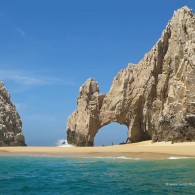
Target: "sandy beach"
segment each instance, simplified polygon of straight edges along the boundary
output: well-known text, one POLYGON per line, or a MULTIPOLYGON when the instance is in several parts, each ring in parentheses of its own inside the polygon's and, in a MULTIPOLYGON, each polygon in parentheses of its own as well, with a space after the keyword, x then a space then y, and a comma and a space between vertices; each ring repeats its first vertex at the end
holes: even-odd
POLYGON ((83 157, 118 157, 137 158, 147 160, 154 160, 167 159, 173 157, 195 157, 195 142, 187 142, 171 144, 171 142, 165 142, 151 143, 151 141, 146 141, 142 142, 123 145, 119 145, 100 147, 29 147, 31 146, 25 147, 0 147, 0 156, 60 156, 83 157))

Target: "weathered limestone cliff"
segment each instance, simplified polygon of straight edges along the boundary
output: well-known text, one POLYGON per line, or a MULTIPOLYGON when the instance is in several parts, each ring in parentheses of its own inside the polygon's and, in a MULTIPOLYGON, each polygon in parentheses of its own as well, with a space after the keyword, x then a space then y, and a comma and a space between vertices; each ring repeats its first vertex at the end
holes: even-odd
POLYGON ((25 143, 24 137, 22 133, 22 123, 14 105, 13 104, 10 99, 10 96, 2 82, 0 82, 0 146, 23 146, 27 145, 25 143))
POLYGON ((128 135, 130 142, 136 142, 151 139, 155 142, 158 141, 171 141, 175 142, 190 141, 195 141, 195 16, 189 8, 185 6, 175 12, 171 20, 168 24, 163 32, 161 37, 153 48, 144 57, 138 64, 129 64, 128 67, 120 71, 113 81, 110 91, 105 95, 99 93, 99 87, 97 82, 93 79, 88 79, 80 89, 79 97, 77 102, 78 106, 77 110, 72 113, 68 120, 67 129, 67 133, 68 143, 80 146, 94 145, 94 137, 100 128, 112 122, 116 122, 128 126, 128 135))

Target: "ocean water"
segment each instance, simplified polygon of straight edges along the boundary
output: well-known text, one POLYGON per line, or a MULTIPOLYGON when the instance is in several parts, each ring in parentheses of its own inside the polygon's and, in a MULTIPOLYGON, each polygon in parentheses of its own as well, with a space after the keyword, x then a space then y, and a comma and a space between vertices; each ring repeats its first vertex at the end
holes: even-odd
POLYGON ((146 161, 135 159, 128 159, 123 157, 119 158, 80 158, 58 157, 0 157, 0 195, 9 194, 7 195, 18 194, 71 194, 75 195, 80 194, 106 194, 110 195, 117 194, 169 194, 195 194, 195 159, 181 159, 173 158, 165 160, 153 161, 146 161))

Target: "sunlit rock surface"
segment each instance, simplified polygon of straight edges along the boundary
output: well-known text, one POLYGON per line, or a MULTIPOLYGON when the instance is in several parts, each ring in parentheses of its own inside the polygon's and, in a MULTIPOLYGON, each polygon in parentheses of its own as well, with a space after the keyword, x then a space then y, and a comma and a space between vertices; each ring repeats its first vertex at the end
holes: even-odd
POLYGON ((186 6, 176 11, 163 32, 161 37, 153 48, 144 57, 138 64, 130 64, 124 69, 119 72, 114 79, 112 85, 108 94, 99 94, 99 84, 94 79, 90 78, 81 86, 77 102, 78 107, 68 119, 67 130, 67 135, 68 143, 80 146, 92 146, 94 143, 94 138, 99 129, 103 126, 115 121, 128 127, 128 142, 136 142, 151 139, 155 142, 158 141, 167 141, 178 142, 195 140, 195 16, 191 10, 186 6))
POLYGON ((10 99, 10 96, 2 82, 0 82, 0 146, 26 146, 24 137, 22 133, 22 123, 20 119, 20 117, 16 110, 16 108, 13 104, 10 99))

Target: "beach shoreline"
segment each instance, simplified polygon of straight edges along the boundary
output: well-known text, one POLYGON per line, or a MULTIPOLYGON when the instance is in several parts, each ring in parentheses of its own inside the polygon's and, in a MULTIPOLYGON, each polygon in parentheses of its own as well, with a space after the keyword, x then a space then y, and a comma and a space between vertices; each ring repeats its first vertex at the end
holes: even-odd
POLYGON ((195 158, 195 142, 190 142, 176 143, 172 144, 171 142, 160 142, 152 143, 150 139, 150 141, 145 141, 136 143, 120 145, 92 147, 42 147, 44 146, 38 147, 39 146, 34 147, 30 146, 24 147, 0 147, 0 156, 42 156, 65 157, 94 157, 101 158, 99 157, 114 158, 126 158, 130 159, 153 160, 158 160, 176 158, 174 157, 183 158, 183 157, 190 158, 195 158))

